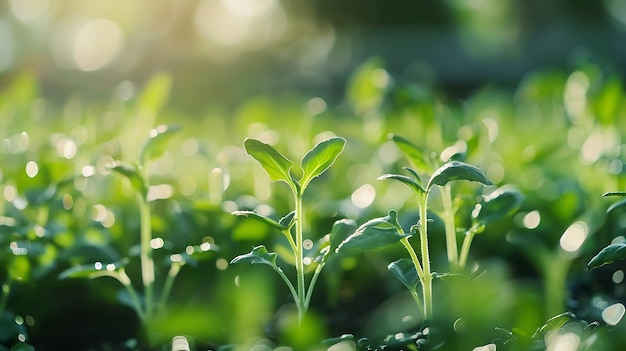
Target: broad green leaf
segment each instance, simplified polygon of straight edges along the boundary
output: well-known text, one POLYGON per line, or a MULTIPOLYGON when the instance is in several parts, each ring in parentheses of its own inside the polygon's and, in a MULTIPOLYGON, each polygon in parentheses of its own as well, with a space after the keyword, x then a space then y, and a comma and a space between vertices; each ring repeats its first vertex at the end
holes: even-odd
POLYGON ((26 343, 20 342, 12 347, 11 350, 12 351, 34 351, 36 350, 34 346, 31 345, 26 343))
POLYGON ((142 177, 139 172, 136 166, 124 163, 117 161, 111 168, 111 170, 126 177, 130 182, 134 189, 142 194, 146 194, 147 190, 144 182, 142 177))
POLYGON ((231 214, 239 216, 243 216, 250 217, 269 225, 279 230, 283 230, 289 227, 285 226, 274 220, 266 216, 261 215, 253 211, 235 211, 231 213, 231 214))
POLYGON ((488 186, 494 185, 483 172, 478 168, 472 165, 458 161, 452 161, 445 164, 435 171, 428 183, 426 190, 429 191, 432 187, 434 185, 444 186, 451 181, 458 180, 462 180, 475 181, 488 186))
POLYGON ((334 163, 336 159, 343 150, 346 142, 344 138, 338 137, 333 137, 323 141, 314 146, 304 157, 301 162, 301 167, 304 172, 300 181, 302 189, 305 189, 310 181, 314 178, 320 175, 330 167, 334 163))
POLYGON ((485 225, 498 220, 504 217, 509 216, 516 212, 520 207, 523 202, 524 198, 523 194, 518 190, 512 187, 503 187, 496 190, 487 196, 484 197, 482 201, 476 204, 472 212, 472 220, 475 226, 485 225))
POLYGON ((176 125, 160 125, 150 130, 148 139, 143 144, 140 156, 140 163, 144 164, 161 156, 165 152, 173 134, 179 130, 180 130, 180 126, 176 125))
POLYGON ((616 211, 616 210, 623 209, 625 206, 626 208, 626 199, 623 199, 613 204, 607 209, 606 213, 609 214, 610 214, 616 211))
POLYGON ((403 238, 411 235, 398 231, 397 217, 395 211, 390 211, 388 216, 373 219, 360 226, 356 231, 345 239, 339 246, 336 251, 339 253, 345 253, 347 254, 360 252, 365 250, 378 249, 397 243, 403 238))
POLYGON ((293 184, 293 181, 290 172, 291 167, 293 166, 293 162, 288 159, 271 146, 256 139, 247 138, 244 142, 244 146, 248 154, 258 161, 267 173, 272 181, 283 181, 289 184, 293 184))
POLYGON ((355 221, 350 219, 343 219, 334 222, 330 235, 330 240, 329 253, 332 255, 346 238, 355 232, 357 228, 357 225, 355 221))
POLYGON ((404 285, 413 293, 416 291, 419 278, 415 266, 411 260, 403 258, 390 263, 387 267, 402 283, 404 285))
POLYGON ((574 314, 570 312, 564 312, 553 317, 549 319, 540 327, 536 330, 532 337, 533 339, 539 337, 543 336, 545 334, 550 331, 557 330, 570 321, 577 318, 574 314))
POLYGON ((427 163, 422 150, 404 138, 396 135, 391 135, 390 138, 396 145, 401 151, 404 155, 415 167, 419 172, 430 173, 432 169, 427 163))
POLYGON ((626 244, 622 243, 620 244, 613 244, 608 246, 603 249, 596 255, 591 259, 587 265, 587 269, 589 270, 600 267, 604 265, 609 264, 617 260, 626 259, 626 244))
POLYGON ((249 262, 252 264, 265 264, 271 266, 274 270, 278 269, 276 263, 277 253, 269 253, 264 245, 260 245, 253 248, 251 252, 247 254, 237 256, 231 260, 231 265, 240 262, 249 262))
POLYGON ((419 184, 421 188, 423 188, 423 184, 421 178, 417 172, 413 169, 409 167, 403 167, 403 169, 410 173, 413 177, 414 180, 419 184))
POLYGON ((386 174, 384 175, 379 177, 378 179, 380 180, 384 180, 391 179, 399 181, 405 184, 418 195, 422 195, 425 191, 422 187, 421 185, 411 178, 406 176, 394 174, 386 174))
POLYGON ((58 277, 59 279, 74 278, 94 278, 102 275, 103 272, 110 271, 115 271, 124 266, 128 263, 128 259, 123 259, 114 263, 106 264, 99 262, 71 267, 60 273, 58 277))

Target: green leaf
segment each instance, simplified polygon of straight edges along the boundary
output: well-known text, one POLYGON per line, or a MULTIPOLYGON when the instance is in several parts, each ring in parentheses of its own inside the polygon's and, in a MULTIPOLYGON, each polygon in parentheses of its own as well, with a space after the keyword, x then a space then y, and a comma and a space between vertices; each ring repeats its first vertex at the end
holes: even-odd
POLYGON ((570 312, 565 312, 555 316, 551 318, 546 321, 543 326, 539 327, 535 332, 532 337, 534 339, 543 335, 550 331, 557 330, 570 321, 577 318, 574 314, 570 312))
POLYGON ((607 192, 602 195, 602 197, 615 196, 626 196, 626 191, 613 191, 611 192, 607 192))
POLYGON ((283 181, 289 184, 293 184, 293 181, 290 172, 291 167, 293 166, 293 162, 288 159, 271 146, 256 139, 247 138, 244 142, 244 146, 248 154, 258 161, 270 177, 271 181, 283 181))
POLYGON ((487 196, 484 197, 482 201, 476 204, 472 212, 472 219, 475 227, 488 224, 504 217, 509 216, 516 212, 520 207, 524 200, 523 194, 518 190, 512 187, 503 187, 496 190, 487 196))
POLYGON ((231 265, 240 262, 249 262, 252 264, 265 264, 271 266, 274 270, 278 269, 276 263, 277 253, 269 253, 264 245, 260 245, 253 248, 251 252, 247 254, 237 256, 231 260, 231 265))
POLYGON ((12 351, 34 351, 36 350, 35 347, 29 344, 20 342, 12 347, 11 350, 12 351))
POLYGON ((345 239, 339 246, 336 251, 339 253, 347 253, 347 254, 360 252, 365 250, 378 249, 397 243, 403 238, 411 235, 398 231, 399 226, 397 223, 397 216, 395 211, 390 211, 388 216, 373 219, 360 226, 356 231, 345 239))
POLYGON ((239 216, 243 216, 250 217, 257 220, 269 225, 281 231, 288 228, 288 226, 283 225, 280 223, 268 217, 259 214, 253 211, 235 211, 231 213, 231 214, 239 216))
POLYGON ((419 172, 428 173, 432 171, 431 167, 427 163, 422 150, 404 138, 396 135, 390 135, 390 138, 396 145, 404 155, 414 166, 419 172))
POLYGON ((102 275, 103 272, 110 271, 114 271, 125 266, 128 262, 127 258, 110 264, 104 264, 99 262, 92 264, 88 264, 76 266, 67 269, 59 274, 58 279, 76 278, 94 278, 102 275))
POLYGON ((330 240, 329 253, 332 255, 346 238, 356 231, 357 225, 355 221, 350 219, 343 219, 334 222, 330 235, 330 240))
POLYGON ((411 293, 416 293, 417 285, 419 281, 419 277, 416 270, 415 266, 411 260, 403 258, 390 263, 387 267, 402 283, 404 285, 408 288, 411 293))
POLYGON ((626 244, 622 243, 620 244, 613 244, 608 246, 604 248, 596 255, 591 259, 587 265, 588 270, 594 269, 613 262, 619 260, 626 259, 626 244))
POLYGON ((111 168, 111 170, 126 177, 130 182, 134 189, 142 194, 146 194, 147 190, 144 182, 139 170, 136 166, 124 163, 117 161, 111 168))
POLYGON ((330 167, 334 163, 336 159, 343 151, 346 141, 344 138, 338 137, 333 137, 323 141, 314 146, 304 157, 301 162, 301 166, 303 173, 300 183, 302 189, 305 189, 310 181, 314 178, 320 175, 330 167))
POLYGON ((421 185, 411 178, 406 176, 394 174, 386 174, 381 176, 377 179, 382 180, 384 180, 391 179, 399 181, 405 184, 418 195, 422 195, 425 191, 422 187, 421 185))
POLYGON ((168 100, 172 84, 172 77, 169 75, 164 73, 160 73, 151 78, 150 80, 146 85, 138 98, 138 105, 140 113, 144 114, 145 113, 149 114, 149 117, 154 118, 166 104, 168 100))
POLYGON ((624 209, 622 208, 626 207, 626 199, 623 199, 613 204, 608 208, 606 212, 607 214, 611 214, 620 209, 624 209))
POLYGON ((174 133, 181 129, 179 125, 160 125, 150 130, 148 139, 143 144, 140 156, 140 164, 144 164, 161 156, 166 150, 168 144, 174 133))
POLYGON ((472 165, 458 161, 452 161, 445 164, 434 172, 425 190, 429 191, 432 187, 434 185, 444 186, 451 181, 458 180, 462 180, 475 181, 488 186, 494 185, 483 172, 478 168, 472 165))

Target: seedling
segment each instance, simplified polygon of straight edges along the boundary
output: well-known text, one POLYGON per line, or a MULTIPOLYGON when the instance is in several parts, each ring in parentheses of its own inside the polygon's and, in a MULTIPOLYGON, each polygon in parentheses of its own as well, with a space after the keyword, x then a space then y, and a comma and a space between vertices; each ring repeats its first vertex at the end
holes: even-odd
MULTIPOLYGON (((116 262, 107 263, 97 262, 91 264, 76 266, 68 269, 60 274, 60 278, 92 278, 108 276, 118 280, 126 290, 136 313, 144 326, 148 326, 159 316, 164 312, 166 303, 176 278, 182 266, 201 256, 203 252, 210 251, 218 249, 215 245, 190 246, 182 253, 169 255, 169 270, 160 290, 160 297, 155 292, 155 278, 156 265, 153 258, 153 237, 151 223, 151 213, 149 193, 150 185, 149 171, 151 163, 162 155, 166 150, 167 144, 171 136, 180 128, 176 126, 160 125, 150 131, 149 137, 143 145, 138 164, 129 164, 118 161, 111 166, 111 170, 127 179, 136 193, 140 220, 140 244, 139 251, 143 289, 142 293, 134 287, 131 279, 125 269, 131 258, 126 257, 116 262)), ((153 342, 150 328, 147 329, 148 341, 153 342)))
MULTIPOLYGON (((440 187, 444 211, 442 217, 445 223, 448 258, 454 272, 465 268, 471 244, 475 235, 482 232, 486 224, 509 214, 516 210, 521 203, 522 197, 518 191, 511 188, 500 188, 477 204, 472 214, 473 226, 468 229, 459 255, 457 247, 456 230, 454 221, 456 210, 452 205, 449 183, 456 180, 474 181, 489 186, 494 185, 483 172, 475 166, 456 160, 450 160, 434 170, 425 186, 418 172, 412 168, 404 167, 409 176, 394 174, 383 175, 379 179, 385 180, 390 179, 402 182, 410 188, 418 199, 419 213, 419 222, 411 227, 409 232, 405 233, 398 221, 396 211, 391 210, 387 216, 374 219, 364 224, 338 247, 338 252, 354 252, 382 247, 400 242, 407 250, 411 260, 403 258, 391 263, 388 268, 409 290, 426 319, 432 319, 433 313, 432 279, 439 275, 431 271, 428 232, 428 208, 429 196, 435 187, 440 187), (419 234, 420 242, 420 258, 408 239, 419 234), (421 297, 418 291, 418 282, 422 287, 421 297)), ((406 156, 421 170, 430 170, 435 163, 434 158, 427 160, 421 150, 403 138, 393 136, 392 138, 406 156)))
POLYGON ((311 181, 326 171, 343 151, 345 144, 345 139, 338 137, 333 137, 320 142, 307 152, 300 163, 302 174, 301 178, 297 180, 290 174, 294 163, 271 146, 256 139, 246 139, 243 144, 247 153, 260 163, 272 181, 280 181, 287 184, 293 196, 294 204, 294 210, 277 221, 252 211, 234 211, 234 215, 248 216, 264 223, 281 232, 287 240, 294 258, 296 273, 295 285, 276 262, 277 254, 273 252, 269 252, 264 245, 257 246, 249 253, 235 257, 231 263, 244 262, 268 265, 277 272, 289 288, 297 307, 299 321, 301 321, 309 306, 314 288, 319 275, 329 257, 335 253, 336 249, 343 239, 353 232, 356 226, 352 220, 341 220, 334 223, 330 236, 323 237, 318 246, 318 254, 310 258, 308 263, 317 265, 312 277, 307 285, 305 277, 305 238, 303 224, 303 197, 306 190, 311 181))

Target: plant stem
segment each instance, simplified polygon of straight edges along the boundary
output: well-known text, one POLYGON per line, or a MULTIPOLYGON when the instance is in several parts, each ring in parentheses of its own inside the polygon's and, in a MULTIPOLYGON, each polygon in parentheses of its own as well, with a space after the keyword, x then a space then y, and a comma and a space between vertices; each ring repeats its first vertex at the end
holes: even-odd
POLYGON ((295 196, 295 223, 296 237, 295 241, 296 247, 295 257, 297 278, 297 302, 299 322, 302 322, 303 315, 306 311, 304 267, 303 260, 303 238, 302 197, 298 192, 294 192, 295 196))
POLYGON ((460 270, 464 269, 466 265, 472 241, 475 235, 475 231, 473 230, 469 230, 466 234, 462 245, 460 257, 458 266, 460 270))
POLYGON ((168 275, 164 284, 163 289, 158 306, 158 310, 162 312, 165 308, 165 305, 170 293, 173 286, 174 281, 181 268, 184 264, 184 261, 176 262, 172 262, 168 275))
POLYGON ((284 273, 280 267, 276 266, 275 269, 274 269, 285 282, 290 290, 291 293, 293 297, 295 302, 299 301, 297 292, 292 283, 289 279, 284 273))
POLYGON ((428 193, 425 193, 420 201, 420 240, 422 260, 423 270, 424 275, 422 281, 424 305, 424 318, 428 320, 432 318, 433 311, 432 294, 432 276, 430 266, 429 249, 428 245, 427 226, 427 205, 428 193))
POLYGON ((155 279, 154 264, 152 256, 152 249, 150 243, 152 239, 151 220, 150 208, 145 195, 140 195, 139 198, 140 220, 141 258, 141 263, 142 279, 144 287, 146 316, 151 317, 153 313, 154 305, 153 284, 155 279))
POLYGON ((406 237, 401 239, 401 242, 404 246, 408 252, 415 267, 419 278, 422 282, 424 279, 424 272, 422 268, 418 258, 415 252, 415 251, 411 245, 408 240, 408 237, 406 237))
POLYGON ((450 185, 446 183, 441 189, 441 196, 443 208, 443 219, 445 227, 446 244, 448 260, 453 271, 459 267, 458 249, 456 237, 456 232, 454 218, 455 214, 452 206, 452 202, 450 185))
POLYGON ((324 265, 324 263, 322 262, 318 264, 309 284, 309 287, 306 295, 304 308, 307 310, 312 296, 312 292, 316 283, 318 277, 324 265))

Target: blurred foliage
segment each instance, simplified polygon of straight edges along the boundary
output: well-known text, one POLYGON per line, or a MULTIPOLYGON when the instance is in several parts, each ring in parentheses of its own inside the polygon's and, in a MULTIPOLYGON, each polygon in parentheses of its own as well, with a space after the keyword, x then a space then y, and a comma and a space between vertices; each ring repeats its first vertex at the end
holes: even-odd
MULTIPOLYGON (((125 271, 139 284, 139 216, 131 183, 109 175, 116 160, 131 164, 142 156, 142 140, 155 125, 181 125, 149 169, 153 235, 164 242, 153 254, 162 278, 167 273, 170 255, 201 244, 220 245, 210 260, 198 260, 181 271, 172 290, 167 315, 151 326, 165 344, 176 335, 188 335, 198 349, 270 347, 288 344, 302 346, 346 334, 355 336, 335 339, 353 347, 414 343, 428 335, 431 348, 443 342, 443 349, 468 349, 493 344, 504 350, 553 349, 565 341, 583 350, 616 350, 626 342, 620 311, 626 300, 623 260, 587 272, 586 265, 603 247, 625 243, 626 214, 620 209, 605 213, 613 201, 600 197, 607 191, 626 190, 626 112, 622 52, 626 13, 621 1, 446 1, 433 4, 401 0, 393 6, 364 0, 357 11, 346 1, 316 1, 305 3, 265 0, 215 1, 105 2, 9 0, 0 6, 0 349, 142 349, 145 335, 119 284, 112 280, 58 280, 58 274, 72 267, 130 259, 125 271), (385 267, 404 252, 395 246, 329 262, 312 297, 310 312, 302 330, 296 327, 289 292, 272 273, 245 265, 229 266, 230 259, 262 242, 278 253, 285 244, 260 223, 231 215, 232 210, 255 211, 276 221, 290 209, 288 189, 272 182, 243 150, 243 139, 254 138, 301 156, 319 141, 338 135, 347 140, 343 156, 306 192, 305 237, 315 241, 328 233, 336 219, 350 218, 359 224, 397 208, 404 229, 417 221, 417 204, 402 183, 376 181, 384 173, 402 173, 407 162, 388 135, 397 135, 442 159, 463 152, 467 161, 483 170, 497 187, 483 188, 460 182, 454 185, 458 209, 457 228, 471 228, 473 205, 499 187, 512 183, 524 196, 520 211, 511 218, 490 223, 473 246, 468 262, 472 275, 435 280, 436 308, 441 319, 428 329, 404 287, 385 267)), ((434 271, 447 271, 443 222, 433 215, 431 256, 434 271)), ((433 200, 434 213, 443 205, 433 200)))

